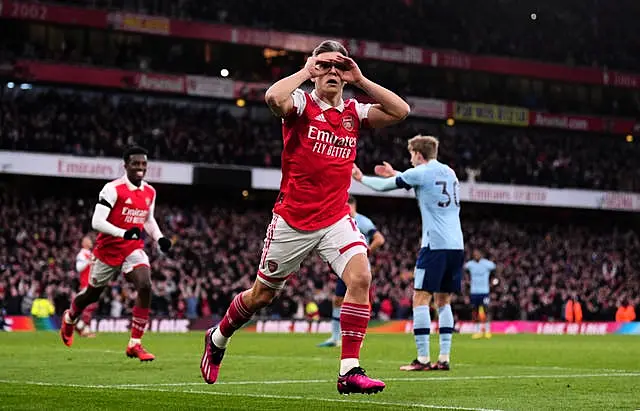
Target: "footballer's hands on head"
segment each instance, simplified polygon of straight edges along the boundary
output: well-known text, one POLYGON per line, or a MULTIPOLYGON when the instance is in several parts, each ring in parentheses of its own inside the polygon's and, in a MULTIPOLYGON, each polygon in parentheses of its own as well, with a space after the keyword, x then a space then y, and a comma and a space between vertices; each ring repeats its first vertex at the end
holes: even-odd
POLYGON ((137 227, 133 227, 133 228, 126 230, 123 236, 124 239, 129 240, 140 240, 141 238, 141 232, 140 228, 137 227))
POLYGON ((337 63, 336 67, 338 74, 342 80, 350 84, 357 85, 361 83, 364 77, 361 71, 356 62, 352 59, 341 54, 337 54, 335 58, 337 63))
POLYGON ((162 237, 158 239, 157 243, 160 250, 162 254, 167 255, 168 255, 172 245, 171 240, 165 237, 162 237))
POLYGON ((383 160, 383 164, 375 166, 374 170, 375 174, 381 177, 386 177, 386 178, 395 176, 396 172, 392 166, 387 162, 383 160))
POLYGON ((353 179, 360 182, 361 181, 363 177, 363 173, 362 172, 357 165, 353 164, 352 171, 352 175, 353 179))
POLYGON ((329 59, 325 59, 313 56, 308 58, 304 68, 310 73, 312 79, 323 75, 328 73, 332 67, 333 61, 329 59))

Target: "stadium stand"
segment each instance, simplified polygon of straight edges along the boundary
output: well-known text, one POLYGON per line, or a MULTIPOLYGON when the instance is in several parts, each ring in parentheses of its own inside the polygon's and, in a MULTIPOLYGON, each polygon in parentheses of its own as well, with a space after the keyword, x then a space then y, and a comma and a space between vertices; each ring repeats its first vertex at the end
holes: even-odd
MULTIPOLYGON (((212 103, 186 104, 185 100, 153 99, 120 95, 59 91, 52 89, 45 92, 21 91, 7 92, 1 99, 3 118, 0 127, 0 149, 65 153, 80 155, 117 157, 125 146, 134 142, 148 147, 155 159, 162 160, 278 167, 282 148, 280 125, 270 119, 252 121, 249 115, 242 116, 232 115, 228 105, 212 103)), ((365 132, 360 142, 358 163, 365 170, 372 171, 375 164, 385 159, 398 167, 409 167, 405 141, 417 133, 438 135, 442 139, 441 158, 455 169, 461 180, 467 180, 471 173, 477 181, 565 188, 569 187, 621 191, 640 191, 640 146, 612 136, 591 136, 580 133, 461 124, 449 127, 436 121, 412 120, 390 129, 365 132)))
POLYGON ((346 3, 334 0, 311 4, 303 9, 291 8, 286 0, 269 1, 251 0, 241 2, 189 0, 179 2, 106 0, 69 0, 62 3, 84 6, 117 9, 235 25, 374 40, 464 51, 481 54, 503 55, 565 63, 570 65, 603 66, 621 69, 637 69, 638 44, 629 43, 629 38, 638 38, 638 29, 629 24, 632 14, 639 11, 637 2, 624 0, 615 8, 607 7, 607 3, 599 0, 574 0, 557 3, 546 1, 529 6, 513 0, 507 1, 493 0, 479 4, 472 1, 459 2, 452 0, 396 0, 372 4, 364 0, 357 0, 346 3), (359 19, 356 25, 351 17, 356 15, 359 19))
MULTIPOLYGON (((527 8, 512 1, 492 0, 481 7, 469 1, 464 8, 452 0, 367 2, 327 0, 294 12, 280 0, 231 2, 188 0, 178 2, 99 0, 58 2, 75 6, 130 11, 266 29, 312 33, 442 49, 610 69, 637 69, 637 44, 629 41, 638 29, 629 18, 639 5, 626 0, 617 8, 606 7, 601 0, 573 1, 527 8), (351 23, 356 11, 360 19, 357 30, 351 23)), ((148 148, 153 159, 229 165, 279 167, 282 145, 279 124, 250 104, 244 112, 224 101, 171 98, 164 96, 35 85, 26 90, 6 87, 0 87, 0 149, 91 156, 119 157, 124 147, 135 142, 148 148)), ((639 311, 640 287, 636 278, 639 240, 624 216, 602 218, 554 210, 552 222, 544 212, 522 218, 512 217, 523 211, 502 208, 476 214, 477 205, 463 219, 468 252, 478 246, 500 265, 491 308, 494 319, 563 319, 565 302, 574 297, 584 305, 585 320, 614 320, 617 307, 626 300, 639 311)), ((455 169, 461 180, 546 187, 640 192, 639 146, 618 136, 560 130, 483 125, 412 118, 401 125, 384 131, 367 131, 360 140, 358 164, 367 172, 383 159, 399 168, 408 167, 406 139, 419 132, 441 137, 441 158, 455 169)), ((256 204, 184 202, 175 193, 165 198, 161 189, 157 218, 178 241, 174 260, 154 259, 154 315, 179 317, 220 316, 235 292, 248 286, 253 276, 272 199, 256 204)), ((37 23, 5 19, 0 27, 0 71, 23 59, 99 67, 116 67, 137 72, 219 75, 221 68, 229 67, 232 79, 267 83, 303 65, 304 53, 187 39, 37 23)), ((0 303, 9 314, 27 313, 32 300, 43 293, 53 299, 59 315, 76 288, 72 267, 80 238, 87 232, 98 185, 80 194, 67 191, 44 196, 19 189, 14 182, 3 185, 1 197, 0 303)), ((628 88, 575 84, 362 59, 363 70, 403 94, 513 105, 550 112, 636 116, 640 105, 640 94, 628 88)), ((369 206, 370 214, 389 242, 375 258, 376 298, 373 310, 393 318, 408 318, 411 309, 410 281, 418 235, 411 212, 391 217, 378 207, 369 206)), ((326 316, 333 283, 324 264, 317 257, 309 260, 281 298, 263 314, 278 317, 301 315, 305 303, 315 299, 326 316)), ((134 296, 133 290, 118 278, 101 302, 101 315, 128 315, 134 296)), ((470 317, 468 296, 456 299, 456 313, 470 317)), ((15 72, 0 72, 7 82, 15 72)))
MULTIPOLYGON (((634 275, 640 270, 640 239, 635 231, 624 226, 626 216, 612 215, 608 221, 594 221, 582 213, 539 211, 521 215, 521 210, 501 210, 497 219, 495 207, 468 205, 463 216, 467 256, 477 247, 499 265, 490 308, 494 319, 564 320, 564 303, 572 296, 582 301, 585 321, 613 321, 620 302, 627 300, 640 314, 640 286, 634 275), (563 223, 570 216, 571 224, 563 223)), ((174 189, 166 196, 161 187, 156 217, 167 234, 177 239, 173 259, 161 259, 155 249, 148 249, 153 261, 153 315, 179 318, 218 317, 236 292, 250 285, 255 276, 265 227, 269 219, 269 201, 274 194, 264 194, 257 201, 189 200, 196 189, 174 189)), ((81 196, 72 188, 61 188, 64 183, 43 179, 32 190, 5 182, 0 190, 0 303, 10 315, 29 313, 31 300, 45 291, 54 302, 58 315, 64 310, 77 286, 77 275, 72 271, 80 240, 90 228, 90 220, 95 199, 84 189, 81 196), (59 192, 55 197, 49 196, 53 186, 59 192)), ((373 312, 379 316, 382 307, 391 307, 390 318, 402 319, 410 317, 412 273, 420 231, 415 229, 416 212, 411 201, 388 203, 362 198, 361 211, 370 216, 387 239, 387 244, 372 259, 376 295, 373 312), (390 215, 383 210, 390 205, 404 212, 390 215)), ((299 274, 292 278, 282 297, 261 315, 274 318, 301 317, 305 302, 316 301, 325 315, 329 311, 334 280, 325 264, 315 255, 305 263, 299 274)), ((116 317, 128 315, 135 297, 132 287, 117 277, 102 298, 99 315, 116 317)), ((463 319, 471 318, 468 292, 455 299, 456 311, 463 319)), ((84 184, 98 192, 100 182, 84 184)), ((219 191, 220 198, 231 197, 227 192, 219 191)))

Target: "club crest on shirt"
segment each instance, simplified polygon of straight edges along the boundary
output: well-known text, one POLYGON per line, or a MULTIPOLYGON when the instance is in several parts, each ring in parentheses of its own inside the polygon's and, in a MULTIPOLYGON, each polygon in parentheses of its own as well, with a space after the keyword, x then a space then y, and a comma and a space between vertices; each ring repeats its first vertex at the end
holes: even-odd
POLYGON ((149 206, 150 206, 151 201, 150 198, 145 198, 146 205, 149 206))
POLYGON ((353 116, 349 114, 347 114, 342 118, 342 122, 343 128, 350 132, 354 130, 355 120, 353 116))
POLYGON ((268 269, 270 273, 274 273, 278 268, 278 263, 272 260, 268 260, 267 263, 268 269))

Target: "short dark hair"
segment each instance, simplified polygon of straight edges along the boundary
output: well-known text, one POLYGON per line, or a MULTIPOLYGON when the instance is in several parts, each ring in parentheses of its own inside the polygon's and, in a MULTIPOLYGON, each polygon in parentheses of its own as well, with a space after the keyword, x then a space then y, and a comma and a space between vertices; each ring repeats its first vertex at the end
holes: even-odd
POLYGON ((145 149, 139 146, 132 146, 128 148, 124 151, 123 157, 124 163, 128 163, 131 156, 134 155, 148 155, 148 151, 145 149))
POLYGON ((346 49, 340 42, 333 40, 325 40, 316 47, 313 51, 313 57, 317 56, 322 53, 331 52, 338 52, 342 54, 348 58, 348 53, 346 49))
POLYGON ((356 198, 353 195, 349 195, 347 203, 350 204, 354 204, 355 206, 356 202, 356 198))

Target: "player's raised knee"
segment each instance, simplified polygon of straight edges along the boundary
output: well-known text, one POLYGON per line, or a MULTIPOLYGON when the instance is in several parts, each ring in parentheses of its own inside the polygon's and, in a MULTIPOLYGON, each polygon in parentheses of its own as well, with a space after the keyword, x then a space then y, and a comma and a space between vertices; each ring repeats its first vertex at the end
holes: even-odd
POLYGON ((353 256, 346 266, 343 273, 342 278, 346 284, 348 289, 355 291, 356 290, 363 290, 368 293, 371 282, 371 274, 365 254, 358 254, 353 256))

